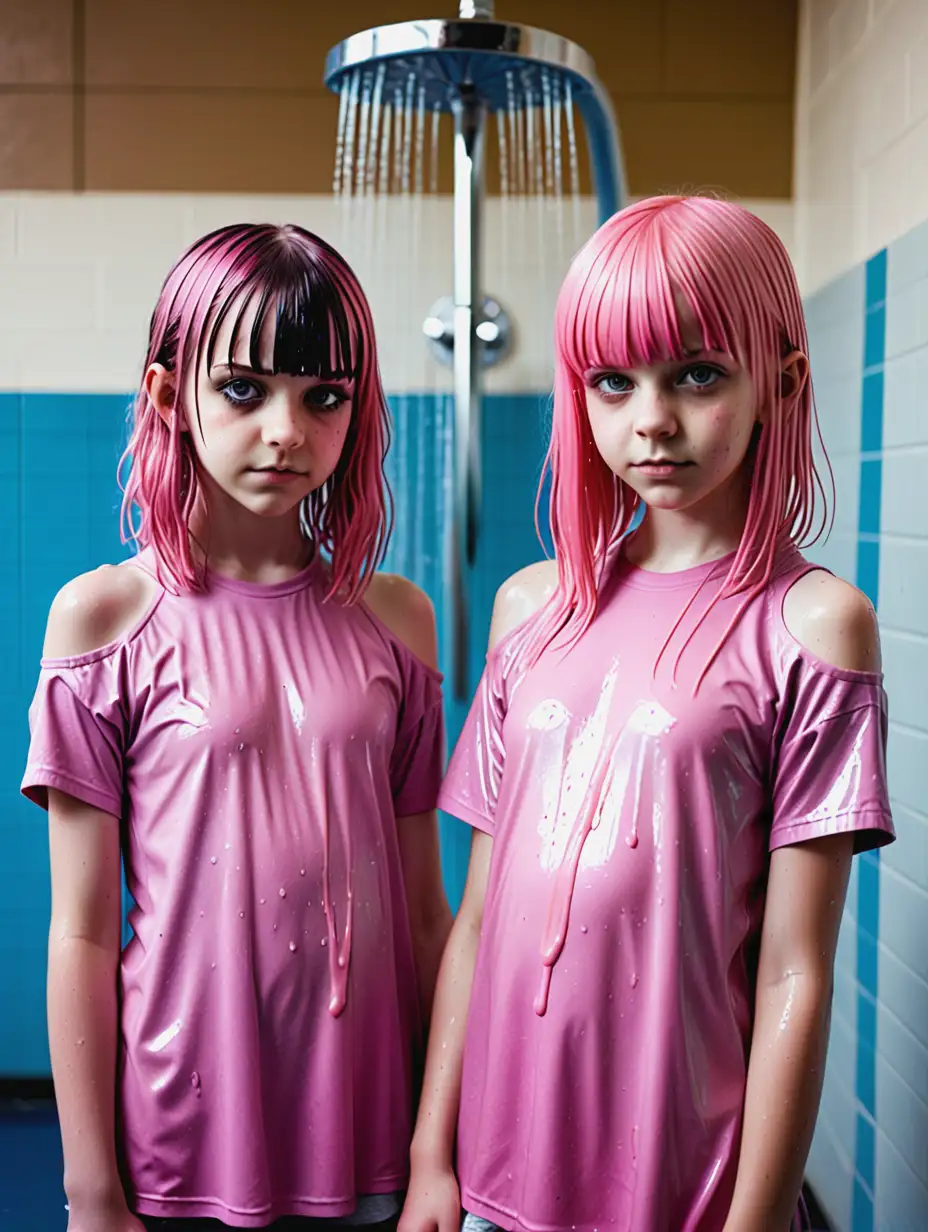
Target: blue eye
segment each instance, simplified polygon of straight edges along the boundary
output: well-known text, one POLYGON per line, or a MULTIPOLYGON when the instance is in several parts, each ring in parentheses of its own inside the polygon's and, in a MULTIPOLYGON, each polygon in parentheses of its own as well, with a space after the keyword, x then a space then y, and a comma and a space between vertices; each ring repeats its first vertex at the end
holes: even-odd
POLYGON ((256 401, 262 396, 262 390, 253 381, 243 378, 235 378, 221 387, 220 391, 227 401, 236 406, 244 406, 256 401))
POLYGON ((611 373, 598 378, 595 383, 595 389, 602 394, 613 396, 629 392, 632 386, 630 379, 618 373, 611 373))
POLYGON ((688 384, 690 388, 702 389, 709 388, 725 375, 719 368, 706 364, 696 364, 691 367, 681 374, 680 384, 688 384))

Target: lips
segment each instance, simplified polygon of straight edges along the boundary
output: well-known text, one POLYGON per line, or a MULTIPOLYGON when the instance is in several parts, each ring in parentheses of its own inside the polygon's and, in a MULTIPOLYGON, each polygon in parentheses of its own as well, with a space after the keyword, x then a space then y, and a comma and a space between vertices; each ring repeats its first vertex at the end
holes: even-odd
POLYGON ((672 476, 680 470, 689 467, 692 463, 661 459, 655 459, 635 464, 634 468, 640 473, 653 478, 664 478, 672 476))

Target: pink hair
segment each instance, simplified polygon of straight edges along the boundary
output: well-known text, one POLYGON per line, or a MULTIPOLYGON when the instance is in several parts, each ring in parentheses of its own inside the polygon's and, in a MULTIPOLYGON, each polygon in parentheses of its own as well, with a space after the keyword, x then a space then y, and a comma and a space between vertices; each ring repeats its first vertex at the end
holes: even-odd
POLYGON ((380 378, 372 318, 367 300, 352 270, 333 248, 301 227, 243 224, 225 227, 200 239, 185 252, 166 278, 152 317, 145 369, 158 362, 174 373, 179 406, 168 427, 142 385, 135 400, 133 432, 121 465, 129 463, 122 510, 123 539, 154 548, 160 563, 180 588, 197 591, 206 588, 205 570, 194 561, 188 525, 198 496, 198 464, 189 433, 181 431, 189 415, 181 402, 189 374, 212 362, 221 323, 233 319, 229 361, 248 305, 257 302, 257 313, 250 329, 251 367, 261 369, 256 351, 266 313, 276 313, 273 371, 354 379, 351 422, 339 464, 327 484, 306 498, 302 511, 305 529, 317 546, 331 557, 331 589, 349 602, 357 601, 383 558, 392 524, 392 502, 382 466, 389 441, 389 413, 380 378))
POLYGON ((786 536, 801 546, 818 538, 827 521, 827 500, 812 452, 812 425, 819 431, 810 380, 785 412, 781 384, 781 361, 793 348, 808 355, 807 331, 795 274, 783 244, 766 224, 738 204, 712 198, 667 196, 645 199, 619 212, 600 227, 574 259, 558 297, 555 320, 555 372, 553 430, 545 467, 551 478, 550 522, 559 570, 558 587, 526 641, 532 660, 559 634, 570 645, 587 629, 596 614, 598 586, 608 550, 628 531, 639 504, 638 496, 613 474, 596 449, 587 415, 585 376, 595 370, 626 369, 684 358, 676 294, 686 303, 701 332, 704 347, 730 354, 750 372, 759 404, 768 411, 756 441, 747 518, 742 538, 718 597, 743 593, 746 597, 699 677, 703 676, 746 605, 769 584, 777 547, 786 536), (821 524, 813 535, 817 494, 823 499, 821 524))

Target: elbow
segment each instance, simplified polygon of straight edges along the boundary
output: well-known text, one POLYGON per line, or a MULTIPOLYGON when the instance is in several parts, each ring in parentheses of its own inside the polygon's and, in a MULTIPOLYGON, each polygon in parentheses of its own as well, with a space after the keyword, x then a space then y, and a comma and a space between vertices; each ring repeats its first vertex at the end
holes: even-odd
POLYGON ((48 941, 49 957, 64 959, 70 955, 93 952, 111 959, 115 963, 118 959, 121 948, 121 921, 107 918, 85 918, 63 913, 53 913, 50 924, 48 941))
POLYGON ((411 916, 410 925, 414 948, 417 952, 439 950, 443 949, 452 925, 452 915, 445 895, 441 891, 429 904, 424 904, 411 916))
POLYGON ((816 969, 786 969, 775 979, 767 981, 764 991, 759 999, 776 1014, 778 1027, 781 1032, 791 1032, 797 1028, 805 1032, 827 1031, 829 1025, 834 985, 832 969, 816 969))

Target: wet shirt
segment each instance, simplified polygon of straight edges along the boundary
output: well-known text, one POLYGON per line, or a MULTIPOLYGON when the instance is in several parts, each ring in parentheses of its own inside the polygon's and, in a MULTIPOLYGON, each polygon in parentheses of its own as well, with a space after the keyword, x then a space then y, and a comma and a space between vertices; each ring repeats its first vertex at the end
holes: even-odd
POLYGON ((857 851, 882 844, 893 836, 885 779, 886 702, 879 675, 833 668, 804 650, 787 632, 781 607, 788 586, 809 568, 791 546, 781 553, 774 580, 737 623, 698 689, 694 682, 744 600, 740 595, 708 607, 731 563, 730 559, 674 574, 653 574, 618 561, 604 587, 596 620, 570 652, 548 649, 534 667, 524 670, 525 627, 504 640, 491 656, 441 792, 440 807, 493 836, 493 849, 466 1035, 457 1158, 464 1207, 504 1228, 566 1232, 720 1232, 728 1212, 737 1169, 760 930, 770 850, 840 832, 855 832, 857 851), (662 656, 661 647, 680 616, 684 617, 662 656))
POLYGON ((120 1142, 134 1208, 145 1215, 218 1218, 235 1227, 264 1227, 279 1215, 346 1216, 362 1195, 394 1193, 406 1186, 412 1111, 411 1073, 422 1030, 395 819, 434 807, 444 754, 439 676, 408 651, 366 607, 323 602, 327 580, 321 561, 285 583, 262 585, 214 577, 206 595, 158 593, 144 618, 121 639, 90 654, 44 662, 30 715, 32 738, 23 791, 44 806, 51 786, 121 818, 133 937, 121 956, 120 1142))

